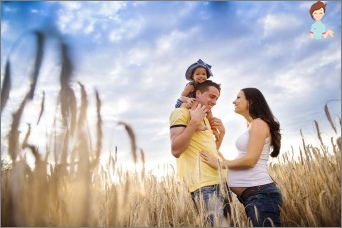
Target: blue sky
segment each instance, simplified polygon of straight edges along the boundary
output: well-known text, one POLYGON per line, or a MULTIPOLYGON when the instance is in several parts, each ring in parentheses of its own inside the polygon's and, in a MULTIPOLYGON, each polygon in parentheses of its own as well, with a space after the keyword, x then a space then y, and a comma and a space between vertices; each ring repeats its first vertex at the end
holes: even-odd
MULTIPOLYGON (((70 45, 74 65, 73 78, 75 92, 79 94, 78 80, 85 85, 91 106, 88 113, 88 123, 93 130, 95 123, 94 90, 98 90, 102 101, 102 116, 104 124, 104 155, 117 146, 119 163, 128 164, 132 161, 127 134, 122 126, 117 125, 120 120, 129 123, 135 132, 138 147, 144 150, 147 169, 154 169, 176 163, 170 151, 168 118, 181 91, 187 82, 184 75, 188 66, 199 59, 212 65, 213 80, 222 84, 222 94, 213 110, 214 115, 222 119, 226 129, 226 135, 220 151, 229 159, 236 155, 235 140, 246 126, 245 120, 234 112, 232 101, 242 87, 257 87, 263 92, 273 112, 280 122, 283 136, 282 153, 290 150, 292 145, 296 151, 301 144, 300 128, 308 142, 318 146, 313 120, 319 121, 323 137, 329 140, 334 135, 324 114, 324 106, 330 99, 329 107, 335 121, 341 114, 341 2, 327 1, 326 13, 322 20, 326 27, 334 31, 334 37, 318 40, 310 39, 310 29, 313 22, 308 10, 315 1, 285 2, 281 1, 211 2, 195 1, 175 2, 129 1, 125 2, 103 1, 96 2, 82 1, 41 2, 1 2, 1 82, 3 78, 4 64, 9 57, 15 64, 13 84, 16 89, 11 95, 9 103, 3 111, 1 122, 2 151, 5 147, 5 136, 11 119, 10 114, 16 108, 28 82, 27 74, 34 44, 26 32, 36 28, 58 34, 70 45), (23 37, 17 45, 13 46, 18 37, 23 37)), ((26 123, 36 123, 42 91, 46 93, 47 107, 40 126, 32 125, 35 136, 30 139, 44 151, 44 134, 50 126, 58 89, 58 61, 53 39, 51 38, 38 82, 35 98, 27 109, 20 128, 25 132, 27 128, 26 123)))

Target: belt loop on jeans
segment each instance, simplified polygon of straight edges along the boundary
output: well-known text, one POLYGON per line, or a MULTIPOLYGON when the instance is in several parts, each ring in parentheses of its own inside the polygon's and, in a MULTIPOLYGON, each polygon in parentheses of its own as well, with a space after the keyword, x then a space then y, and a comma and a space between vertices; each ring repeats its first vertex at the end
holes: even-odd
POLYGON ((241 194, 240 196, 237 196, 238 200, 242 203, 250 197, 254 195, 258 192, 270 186, 273 186, 274 184, 274 182, 271 183, 263 185, 255 186, 246 188, 241 194))

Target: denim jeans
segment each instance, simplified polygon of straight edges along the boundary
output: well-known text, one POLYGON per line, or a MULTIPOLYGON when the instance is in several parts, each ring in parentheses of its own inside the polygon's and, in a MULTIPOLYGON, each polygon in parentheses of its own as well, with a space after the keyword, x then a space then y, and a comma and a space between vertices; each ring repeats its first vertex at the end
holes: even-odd
POLYGON ((220 185, 212 185, 208 186, 205 186, 191 193, 192 200, 193 200, 197 209, 200 214, 204 213, 205 217, 205 222, 209 222, 211 226, 213 226, 221 224, 222 220, 230 214, 230 205, 229 203, 231 199, 231 191, 227 192, 228 196, 224 196, 221 189, 220 190, 220 185))
POLYGON ((243 202, 247 216, 250 218, 254 227, 262 227, 277 226, 281 226, 280 215, 280 208, 283 203, 282 196, 280 191, 275 185, 266 188, 256 193, 255 195, 251 196, 243 202))

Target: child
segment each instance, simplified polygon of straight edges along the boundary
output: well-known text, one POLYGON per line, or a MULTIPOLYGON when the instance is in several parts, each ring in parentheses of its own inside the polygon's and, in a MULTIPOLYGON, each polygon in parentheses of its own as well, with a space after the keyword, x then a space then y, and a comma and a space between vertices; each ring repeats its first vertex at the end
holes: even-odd
MULTIPOLYGON (((205 81, 211 76, 213 76, 212 72, 211 71, 211 65, 207 64, 200 59, 197 62, 190 65, 186 71, 185 75, 186 79, 190 81, 191 82, 187 83, 184 89, 181 94, 181 97, 177 99, 176 103, 175 108, 183 107, 190 108, 192 104, 195 100, 195 87, 197 83, 201 83, 205 81)), ((197 128, 197 130, 206 130, 207 128, 206 126, 200 125, 197 128)), ((211 111, 207 113, 207 117, 209 121, 213 118, 211 111)))

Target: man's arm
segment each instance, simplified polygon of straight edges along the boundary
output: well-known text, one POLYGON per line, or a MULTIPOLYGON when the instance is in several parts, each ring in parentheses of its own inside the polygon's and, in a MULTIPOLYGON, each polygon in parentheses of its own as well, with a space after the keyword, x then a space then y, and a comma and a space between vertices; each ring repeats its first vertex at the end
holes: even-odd
POLYGON ((189 145, 192 137, 196 129, 199 122, 193 121, 195 120, 190 120, 189 124, 185 127, 184 126, 180 126, 174 127, 170 129, 171 151, 173 156, 177 158, 179 158, 181 155, 189 145))
MULTIPOLYGON (((224 159, 221 153, 219 153, 220 157, 224 160, 220 163, 223 168, 236 169, 236 170, 241 169, 246 169, 253 168, 257 163, 261 155, 266 138, 269 137, 270 132, 267 123, 260 119, 255 119, 252 123, 249 133, 249 138, 247 152, 243 157, 236 158, 238 159, 228 160, 224 159)), ((219 166, 217 158, 213 155, 205 151, 200 151, 200 155, 204 162, 215 168, 219 166)))
POLYGON ((189 145, 191 139, 193 135, 196 130, 197 126, 200 122, 205 116, 207 111, 206 107, 201 105, 202 104, 198 104, 196 108, 193 110, 190 109, 190 117, 191 115, 190 122, 186 125, 188 126, 171 126, 170 131, 171 151, 173 156, 177 158, 179 158, 181 155, 189 145))

